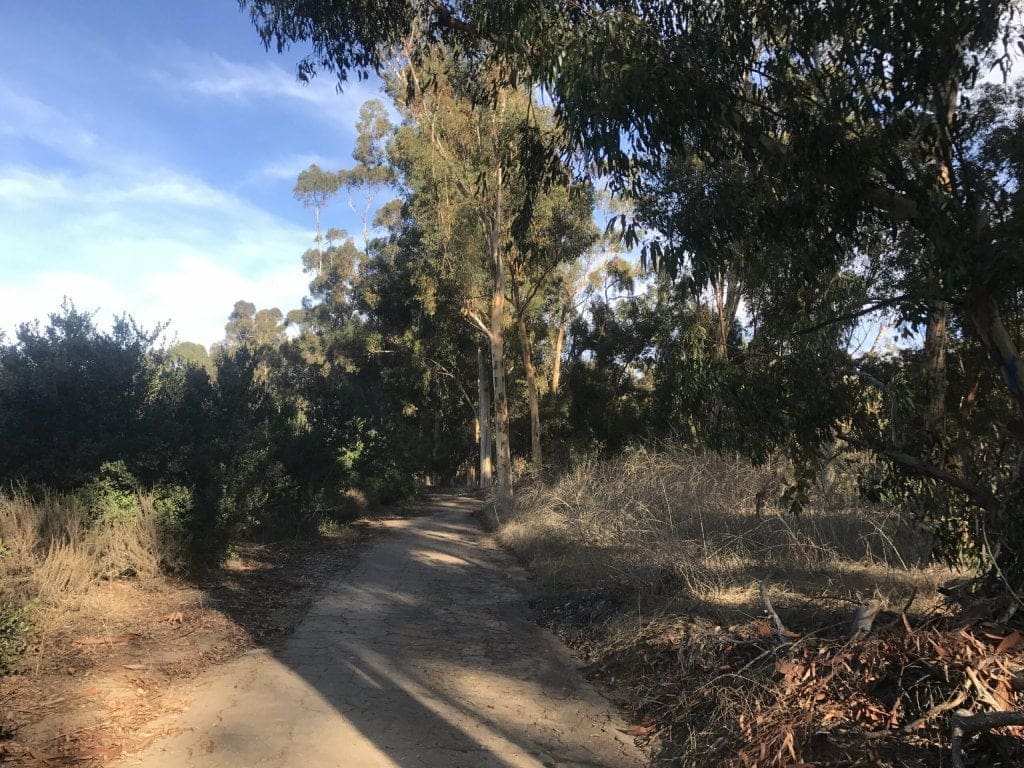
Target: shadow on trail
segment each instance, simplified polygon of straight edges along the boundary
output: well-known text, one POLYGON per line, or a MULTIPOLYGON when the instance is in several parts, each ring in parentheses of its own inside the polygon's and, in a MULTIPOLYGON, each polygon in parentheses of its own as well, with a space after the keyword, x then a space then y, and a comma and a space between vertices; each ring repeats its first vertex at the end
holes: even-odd
MULTIPOLYGON (((381 530, 354 553, 355 565, 334 579, 287 642, 270 643, 263 652, 271 656, 250 678, 234 681, 236 692, 228 702, 196 702, 190 724, 190 744, 165 744, 166 751, 145 763, 157 767, 183 758, 174 751, 184 749, 192 765, 213 766, 308 765, 481 768, 531 766, 640 766, 640 761, 606 715, 609 706, 584 686, 567 658, 531 619, 524 598, 509 577, 512 559, 481 539, 480 529, 470 514, 480 503, 462 497, 436 495, 421 510, 430 514, 371 524, 381 530)), ((233 617, 249 631, 253 616, 245 613, 233 617)))

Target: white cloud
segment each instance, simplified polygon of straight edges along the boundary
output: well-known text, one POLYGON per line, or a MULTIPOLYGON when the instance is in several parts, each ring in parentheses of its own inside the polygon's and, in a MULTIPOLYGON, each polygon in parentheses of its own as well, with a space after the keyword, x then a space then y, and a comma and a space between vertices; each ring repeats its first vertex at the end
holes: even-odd
POLYGON ((300 267, 300 255, 309 244, 310 233, 230 193, 171 170, 149 171, 145 178, 115 174, 44 174, 25 168, 0 169, 0 296, 0 328, 10 333, 21 322, 42 317, 57 308, 66 294, 82 309, 99 309, 103 319, 126 311, 148 326, 171 319, 179 337, 208 344, 218 339, 234 300, 245 298, 261 306, 278 306, 285 311, 298 306, 308 282, 300 267), (35 194, 17 195, 31 189, 35 194))
POLYGON ((294 75, 273 64, 266 64, 259 67, 230 61, 215 54, 200 62, 193 62, 186 67, 187 79, 180 81, 181 86, 196 93, 242 100, 253 98, 282 97, 323 105, 329 102, 334 94, 334 89, 325 90, 322 86, 326 81, 318 78, 308 83, 302 83, 294 75))
POLYGON ((260 308, 278 306, 285 312, 298 306, 298 299, 304 294, 308 278, 297 268, 284 266, 255 275, 248 275, 200 256, 190 255, 169 263, 168 268, 148 274, 140 282, 138 288, 141 295, 147 297, 148 311, 156 320, 174 317, 168 332, 184 340, 197 340, 207 345, 222 338, 224 324, 235 300, 245 298, 260 308), (285 293, 295 298, 289 304, 280 300, 285 293), (187 310, 183 313, 180 298, 187 296, 187 310), (225 296, 235 297, 227 302, 223 301, 225 296))
POLYGON ((80 161, 95 158, 99 141, 98 136, 59 111, 40 101, 16 91, 0 81, 0 136, 5 136, 26 139, 58 151, 65 156, 80 161))
MULTIPOLYGON (((102 328, 109 328, 113 318, 126 312, 148 331, 170 321, 164 338, 197 341, 208 347, 223 337, 223 327, 235 300, 245 298, 260 307, 280 306, 283 293, 298 297, 303 295, 306 279, 298 269, 282 269, 251 276, 202 257, 190 256, 164 262, 162 270, 140 275, 137 279, 109 281, 78 271, 49 271, 37 273, 0 285, 0 329, 12 337, 19 323, 34 320, 46 321, 45 316, 59 308, 66 297, 81 311, 96 312, 95 321, 102 328)), ((286 303, 282 308, 286 311, 292 306, 286 303)))
MULTIPOLYGON (((244 298, 261 306, 277 306, 286 311, 299 305, 309 279, 301 270, 300 256, 311 242, 311 232, 247 200, 241 195, 174 167, 149 152, 132 148, 43 102, 0 83, 0 137, 16 137, 13 154, 0 161, 0 327, 10 335, 20 322, 41 319, 58 308, 65 294, 84 310, 99 310, 97 320, 105 324, 111 316, 126 311, 147 327, 171 319, 170 332, 181 338, 210 344, 223 336, 223 326, 234 302, 244 298), (19 154, 18 144, 28 142, 47 148, 63 158, 58 171, 41 169, 19 154)), ((260 98, 284 95, 300 105, 327 105, 351 125, 352 113, 324 82, 308 93, 285 72, 275 67, 249 67, 214 58, 216 64, 195 87, 220 97, 260 98)), ((313 159, 297 154, 265 167, 266 178, 296 174, 313 159)))
POLYGON ((302 106, 324 119, 340 125, 350 133, 354 133, 355 118, 361 105, 368 99, 382 97, 375 82, 353 80, 345 83, 342 91, 338 91, 336 79, 327 74, 302 83, 295 73, 273 63, 267 63, 258 66, 232 61, 218 55, 201 53, 180 47, 175 53, 174 62, 164 69, 154 71, 153 76, 166 87, 194 95, 240 102, 250 102, 258 100, 291 102, 302 106))
POLYGON ((318 154, 309 153, 305 154, 294 154, 268 162, 251 173, 247 179, 247 183, 254 183, 267 180, 281 180, 294 181, 300 172, 312 164, 316 164, 325 169, 331 169, 339 167, 344 164, 337 160, 328 158, 318 154))
POLYGON ((36 273, 19 280, 4 280, 0 285, 0 329, 10 336, 20 323, 36 320, 45 321, 45 316, 59 309, 65 297, 70 298, 80 310, 91 311, 102 308, 111 314, 124 311, 125 296, 118 287, 82 272, 67 270, 36 273))
POLYGON ((67 192, 64 180, 58 175, 41 176, 25 169, 11 169, 6 172, 0 172, 0 204, 14 206, 22 206, 42 201, 53 201, 67 198, 67 192))

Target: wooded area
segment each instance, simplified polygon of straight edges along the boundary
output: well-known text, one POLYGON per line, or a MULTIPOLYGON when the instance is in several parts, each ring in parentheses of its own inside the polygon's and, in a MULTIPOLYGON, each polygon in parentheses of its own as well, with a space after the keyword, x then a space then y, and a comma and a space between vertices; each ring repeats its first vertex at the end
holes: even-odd
MULTIPOLYGON (((162 566, 179 570, 221 558, 232 540, 292 535, 353 517, 359 505, 407 500, 423 485, 493 488, 494 523, 509 524, 523 488, 533 504, 588 462, 619 459, 636 449, 719 457, 731 473, 758 472, 742 499, 760 526, 763 514, 816 520, 827 488, 841 486, 851 509, 897 509, 901 540, 892 551, 961 569, 956 600, 1001 600, 1003 625, 1014 616, 1024 585, 1024 257, 1024 81, 1017 78, 1024 48, 1021 8, 1009 0, 722 2, 479 0, 240 0, 266 47, 308 49, 299 77, 382 78, 387 95, 362 106, 352 166, 334 170, 311 166, 296 179, 295 197, 311 214, 316 236, 300 260, 311 281, 302 307, 285 312, 238 301, 218 347, 162 343, 125 317, 108 333, 69 303, 43 326, 28 323, 0 351, 0 479, 32 500, 66 493, 91 521, 127 514, 142 491, 174 547, 162 566), (330 227, 335 206, 349 206, 363 222, 360 233, 330 227)), ((784 678, 791 696, 810 695, 810 656, 759 669, 768 640, 731 634, 755 673, 784 678)), ((776 743, 780 761, 734 764, 801 764, 815 725, 808 721, 805 742, 776 743)), ((631 552, 655 552, 657 537, 632 539, 608 523, 607 536, 631 552)), ((663 487, 666 513, 654 515, 676 541, 679 504, 663 487)), ((0 612, 0 664, 21 614, 0 612)), ((508 527, 502 535, 542 563, 526 535, 508 527)), ((965 642, 946 654, 961 661, 989 653, 965 642)), ((586 504, 542 501, 571 517, 586 504)), ((622 520, 647 521, 634 498, 622 520)), ((893 654, 927 653, 908 638, 893 654)), ((960 738, 977 725, 959 714, 960 738)), ((742 727, 762 740, 766 722, 742 727)))

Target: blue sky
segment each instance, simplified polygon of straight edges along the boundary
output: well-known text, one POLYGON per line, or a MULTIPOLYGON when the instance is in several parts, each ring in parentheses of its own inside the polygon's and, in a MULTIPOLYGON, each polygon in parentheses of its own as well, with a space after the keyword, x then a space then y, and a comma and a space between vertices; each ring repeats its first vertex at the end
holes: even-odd
MULTIPOLYGON (((331 76, 303 85, 294 78, 299 51, 284 55, 265 51, 249 20, 232 0, 180 0, 176 2, 106 0, 84 3, 49 0, 26 3, 2 0, 5 45, 0 48, 0 329, 10 334, 19 322, 47 316, 67 294, 81 309, 98 310, 97 318, 105 326, 113 314, 127 311, 147 327, 170 319, 169 335, 208 344, 219 339, 233 303, 242 298, 286 311, 299 305, 309 279, 301 270, 300 255, 312 242, 312 217, 290 194, 297 173, 312 162, 333 169, 350 165, 355 121, 361 103, 379 95, 376 83, 349 83, 340 95, 331 76)), ((325 213, 325 223, 358 232, 360 226, 340 200, 325 213)))

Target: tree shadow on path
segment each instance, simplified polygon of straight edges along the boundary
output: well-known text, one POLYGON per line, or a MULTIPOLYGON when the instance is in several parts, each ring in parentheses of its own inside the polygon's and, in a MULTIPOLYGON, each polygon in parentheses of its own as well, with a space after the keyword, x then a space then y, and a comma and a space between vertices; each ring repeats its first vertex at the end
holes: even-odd
POLYGON ((644 765, 641 753, 617 730, 623 726, 607 703, 583 682, 563 647, 534 623, 518 586, 522 579, 510 558, 484 538, 470 515, 478 503, 450 496, 437 496, 429 503, 433 514, 375 523, 383 532, 359 549, 355 566, 335 577, 288 641, 249 654, 206 679, 179 724, 183 732, 135 758, 147 766, 357 766, 440 767, 597 766, 621 768, 644 765))

